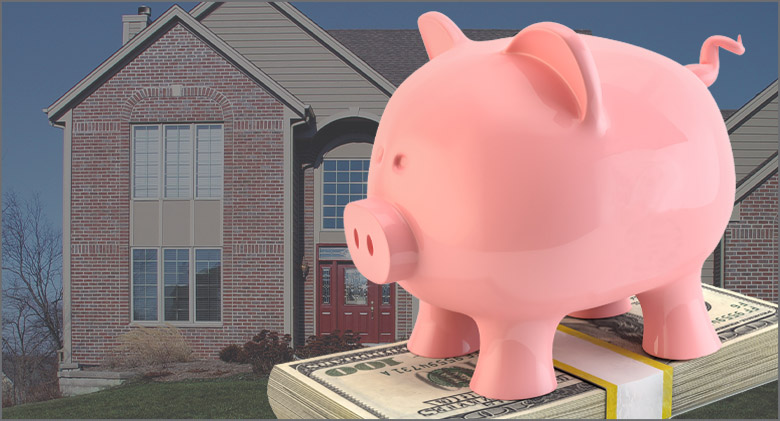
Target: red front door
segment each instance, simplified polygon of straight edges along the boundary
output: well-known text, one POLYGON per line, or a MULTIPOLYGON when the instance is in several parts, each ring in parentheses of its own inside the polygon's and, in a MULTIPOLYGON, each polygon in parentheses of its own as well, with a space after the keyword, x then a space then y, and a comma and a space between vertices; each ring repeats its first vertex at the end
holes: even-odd
POLYGON ((374 319, 377 285, 370 282, 352 265, 339 264, 339 274, 340 284, 343 288, 340 298, 341 310, 339 314, 339 325, 342 331, 350 330, 361 335, 361 343, 377 343, 377 327, 374 319))
POLYGON ((318 292, 319 302, 317 330, 321 334, 328 334, 335 330, 345 331, 349 330, 361 336, 361 343, 394 342, 394 285, 377 285, 368 280, 349 262, 336 261, 334 262, 320 262, 320 271, 318 278, 318 292))

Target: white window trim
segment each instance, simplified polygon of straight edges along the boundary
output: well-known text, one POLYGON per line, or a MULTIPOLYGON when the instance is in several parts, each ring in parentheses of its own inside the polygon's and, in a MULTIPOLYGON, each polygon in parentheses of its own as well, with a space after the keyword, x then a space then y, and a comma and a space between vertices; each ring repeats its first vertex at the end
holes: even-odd
POLYGON ((163 177, 161 174, 163 167, 162 161, 163 157, 162 155, 163 151, 164 135, 160 130, 162 125, 158 124, 131 124, 130 129, 130 179, 131 183, 130 190, 130 196, 132 200, 145 201, 151 201, 160 200, 161 196, 162 182, 163 177), (158 162, 157 185, 157 197, 135 197, 135 135, 135 127, 152 127, 158 127, 159 138, 158 139, 158 162))
MULTIPOLYGON (((178 124, 161 125, 162 131, 162 141, 163 145, 161 162, 163 166, 163 172, 161 175, 161 184, 162 188, 161 197, 167 200, 189 200, 194 198, 193 187, 195 183, 193 178, 194 174, 195 159, 194 152, 194 132, 193 134, 194 125, 178 124), (183 196, 168 197, 168 186, 167 184, 169 172, 168 173, 169 166, 167 161, 169 152, 168 147, 168 141, 167 132, 173 128, 176 130, 177 148, 181 146, 182 141, 181 132, 182 128, 187 128, 189 132, 189 162, 187 162, 189 167, 188 184, 188 194, 183 196)), ((181 148, 176 153, 176 161, 177 175, 182 175, 178 173, 178 169, 183 166, 179 161, 181 148)), ((179 179, 177 176, 177 182, 175 189, 178 192, 180 188, 179 179)))
POLYGON ((193 163, 192 167, 193 172, 192 183, 192 198, 195 200, 222 200, 224 196, 225 158, 224 150, 225 144, 225 138, 224 123, 194 123, 192 133, 193 149, 193 163), (197 126, 201 125, 206 126, 217 125, 221 126, 222 136, 222 160, 221 164, 222 170, 220 189, 221 194, 216 197, 211 196, 207 197, 199 197, 197 194, 197 152, 198 154, 197 145, 197 126))
POLYGON ((191 248, 192 259, 191 260, 192 285, 191 292, 192 307, 191 320, 195 323, 199 325, 213 323, 222 323, 224 315, 224 282, 223 273, 224 263, 223 247, 200 246, 191 248), (196 306, 197 306, 195 293, 196 289, 196 275, 195 268, 196 258, 195 260, 197 250, 215 250, 215 249, 220 251, 220 322, 206 321, 208 322, 199 322, 195 321, 196 311, 196 306))
POLYGON ((225 130, 224 122, 206 122, 184 123, 177 123, 173 122, 161 123, 130 123, 130 196, 131 200, 138 201, 179 200, 203 200, 207 201, 220 200, 224 199, 224 172, 225 166, 224 162, 225 130), (186 197, 166 197, 165 192, 165 126, 183 126, 190 125, 190 154, 191 158, 190 167, 190 194, 186 197), (217 125, 221 126, 222 132, 222 175, 221 179, 222 183, 220 187, 221 195, 217 197, 198 197, 197 192, 197 183, 196 179, 197 173, 197 142, 196 131, 198 125, 217 125), (135 176, 134 172, 135 162, 135 145, 134 128, 142 126, 154 126, 158 127, 159 137, 158 164, 157 197, 135 197, 135 176))
POLYGON ((224 323, 224 255, 222 246, 176 247, 178 246, 164 247, 139 246, 130 248, 130 326, 158 327, 170 324, 176 327, 222 327, 224 323), (189 294, 190 304, 188 309, 189 313, 189 321, 164 321, 164 287, 163 272, 164 262, 163 251, 167 249, 188 249, 190 274, 189 281, 189 294), (196 305, 195 294, 195 253, 197 249, 220 250, 220 321, 195 322, 195 309, 196 305), (134 275, 133 250, 157 249, 157 321, 141 320, 134 320, 134 294, 133 281, 134 275))

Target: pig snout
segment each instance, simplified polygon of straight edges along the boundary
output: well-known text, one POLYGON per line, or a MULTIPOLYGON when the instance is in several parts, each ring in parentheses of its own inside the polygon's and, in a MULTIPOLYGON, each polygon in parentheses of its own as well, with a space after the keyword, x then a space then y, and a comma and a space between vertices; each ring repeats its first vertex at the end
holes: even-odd
POLYGON ((418 254, 417 243, 410 227, 399 211, 391 204, 381 199, 369 198, 349 203, 344 210, 344 223, 346 239, 351 257, 357 268, 366 278, 375 283, 382 284, 408 279, 416 269, 418 254))

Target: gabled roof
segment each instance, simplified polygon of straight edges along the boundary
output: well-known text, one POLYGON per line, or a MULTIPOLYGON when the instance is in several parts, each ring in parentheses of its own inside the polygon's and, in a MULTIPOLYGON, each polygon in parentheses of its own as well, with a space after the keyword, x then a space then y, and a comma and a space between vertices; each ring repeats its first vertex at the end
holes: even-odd
MULTIPOLYGON (((427 54, 418 30, 414 29, 388 30, 369 30, 350 29, 346 30, 332 30, 326 31, 343 45, 352 51, 396 86, 400 85, 410 74, 429 61, 427 54)), ((518 33, 521 29, 464 29, 464 33, 469 39, 477 41, 491 40, 501 38, 512 37, 518 33)), ((579 33, 591 34, 591 30, 575 30, 579 33)))
MULTIPOLYGON (((385 78, 382 74, 369 65, 349 48, 343 45, 329 33, 288 2, 268 2, 268 4, 277 9, 292 22, 300 27, 310 35, 313 39, 333 52, 346 64, 361 74, 369 81, 389 96, 394 92, 396 86, 385 78)), ((190 13, 196 19, 200 21, 207 16, 223 2, 202 2, 193 8, 190 13)))
POLYGON ((229 61, 242 70, 304 120, 310 112, 309 107, 248 60, 220 38, 177 5, 174 5, 145 29, 135 36, 61 97, 43 111, 47 113, 49 120, 55 122, 69 109, 76 105, 105 81, 107 77, 125 66, 128 58, 147 48, 149 44, 147 41, 167 31, 176 23, 181 23, 207 43, 229 61))
POLYGON ((763 90, 757 94, 747 103, 733 113, 729 115, 725 122, 729 133, 731 133, 744 123, 757 111, 764 105, 773 99, 778 93, 778 80, 776 79, 763 90))

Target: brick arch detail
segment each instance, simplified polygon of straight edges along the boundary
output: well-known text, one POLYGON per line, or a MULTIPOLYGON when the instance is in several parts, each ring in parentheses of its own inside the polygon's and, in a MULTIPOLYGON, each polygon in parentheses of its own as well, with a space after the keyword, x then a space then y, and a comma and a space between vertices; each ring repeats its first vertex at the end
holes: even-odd
POLYGON ((204 86, 182 86, 157 87, 147 87, 139 89, 133 92, 123 104, 120 113, 120 117, 122 121, 129 121, 136 106, 146 99, 153 98, 190 98, 205 97, 210 99, 220 106, 224 121, 232 121, 234 116, 232 103, 224 94, 210 87, 204 86), (180 92, 174 92, 175 90, 180 92))

